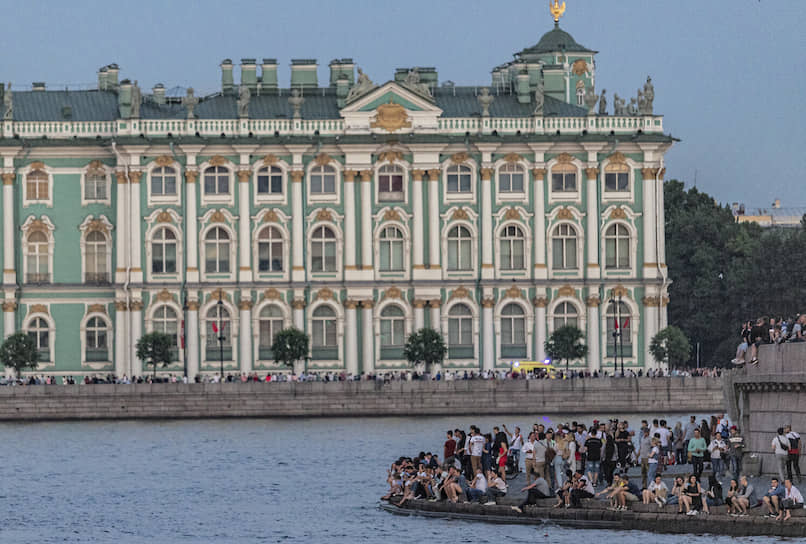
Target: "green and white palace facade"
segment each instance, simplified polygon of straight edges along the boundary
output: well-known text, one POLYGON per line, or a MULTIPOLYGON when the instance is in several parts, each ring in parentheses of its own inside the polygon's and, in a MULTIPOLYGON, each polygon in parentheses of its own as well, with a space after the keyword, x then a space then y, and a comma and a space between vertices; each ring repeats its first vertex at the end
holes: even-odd
POLYGON ((648 349, 651 337, 666 325, 667 273, 664 261, 663 156, 673 142, 652 110, 651 81, 631 104, 619 100, 613 112, 595 91, 595 55, 556 25, 535 44, 494 69, 488 85, 461 86, 439 81, 435 68, 398 69, 387 83, 375 82, 349 59, 330 61, 328 82, 319 83, 314 59, 291 60, 291 88, 279 88, 276 59, 221 62, 221 90, 205 97, 186 89, 172 97, 161 84, 144 93, 113 64, 99 70, 97 89, 50 90, 41 82, 28 89, 4 88, 0 140, 2 164, 2 302, 4 335, 23 329, 36 338, 41 358, 38 375, 139 375, 145 371, 135 355, 135 343, 146 331, 164 331, 176 338, 175 363, 160 372, 195 375, 218 373, 222 351, 213 324, 222 323, 225 373, 286 371, 272 360, 272 334, 292 325, 311 335, 309 371, 341 371, 355 375, 409 368, 402 353, 406 335, 424 326, 441 330, 449 347, 445 369, 486 370, 508 368, 513 361, 544 359, 546 337, 563 324, 575 324, 584 332, 589 355, 571 365, 579 370, 613 369, 613 329, 620 320, 626 368, 655 368, 648 349))

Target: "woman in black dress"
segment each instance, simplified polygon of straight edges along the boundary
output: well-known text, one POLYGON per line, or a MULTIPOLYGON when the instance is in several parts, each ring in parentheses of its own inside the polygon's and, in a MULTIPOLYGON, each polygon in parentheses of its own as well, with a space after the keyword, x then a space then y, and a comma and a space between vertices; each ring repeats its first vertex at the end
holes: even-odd
POLYGON ((700 510, 707 514, 708 510, 707 504, 704 503, 702 499, 702 489, 696 475, 691 475, 683 491, 684 495, 688 498, 687 504, 688 508, 687 515, 697 515, 700 510))

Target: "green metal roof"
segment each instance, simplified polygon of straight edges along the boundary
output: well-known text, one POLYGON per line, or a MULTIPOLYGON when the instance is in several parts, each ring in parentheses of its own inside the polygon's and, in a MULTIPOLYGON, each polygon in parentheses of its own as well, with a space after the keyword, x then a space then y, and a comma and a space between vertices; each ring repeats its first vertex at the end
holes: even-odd
POLYGON ((549 53, 560 52, 571 52, 594 53, 596 52, 577 43, 571 35, 560 28, 556 23, 554 28, 542 36, 539 42, 535 45, 521 51, 517 56, 522 57, 526 57, 549 53))

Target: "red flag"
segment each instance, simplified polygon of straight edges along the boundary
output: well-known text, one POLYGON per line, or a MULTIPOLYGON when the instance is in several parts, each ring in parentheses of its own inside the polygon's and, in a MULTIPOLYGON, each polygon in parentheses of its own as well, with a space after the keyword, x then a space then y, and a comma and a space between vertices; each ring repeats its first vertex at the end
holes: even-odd
POLYGON ((629 326, 629 319, 630 321, 629 315, 625 320, 625 321, 622 328, 628 328, 629 326))
POLYGON ((183 319, 181 322, 181 338, 180 336, 181 344, 181 348, 185 350, 185 322, 183 319))
POLYGON ((618 318, 614 316, 614 322, 615 330, 618 330, 619 328, 618 318))
POLYGON ((211 322, 212 329, 214 333, 218 333, 218 328, 215 322, 211 322))

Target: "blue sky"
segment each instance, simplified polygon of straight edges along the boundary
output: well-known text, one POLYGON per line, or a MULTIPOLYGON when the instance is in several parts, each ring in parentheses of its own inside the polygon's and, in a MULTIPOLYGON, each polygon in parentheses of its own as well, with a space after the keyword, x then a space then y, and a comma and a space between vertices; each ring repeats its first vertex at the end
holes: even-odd
MULTIPOLYGON (((474 0, 411 0, 391 3, 384 0, 292 1, 199 0, 192 2, 139 0, 135 2, 0 0, 4 23, 0 39, 0 80, 22 85, 45 80, 50 87, 67 84, 94 84, 98 67, 117 61, 122 77, 138 80, 144 89, 160 81, 167 86, 192 86, 203 92, 214 92, 220 84, 219 62, 223 59, 278 57, 281 83, 288 84, 290 58, 318 58, 320 82, 327 79, 327 62, 336 57, 352 57, 375 82, 391 79, 395 68, 414 65, 436 66, 441 81, 449 79, 459 84, 489 85, 491 68, 512 58, 512 53, 535 43, 552 25, 547 0, 478 1, 474 0)), ((701 188, 723 202, 743 201, 749 206, 765 206, 780 197, 784 206, 806 205, 802 159, 806 145, 804 94, 806 86, 805 36, 806 0, 699 0, 662 2, 654 0, 566 0, 567 10, 560 24, 580 43, 597 51, 597 91, 605 87, 609 95, 633 96, 650 73, 656 86, 655 112, 665 115, 664 129, 682 140, 667 155, 667 178, 676 177, 701 188)))

